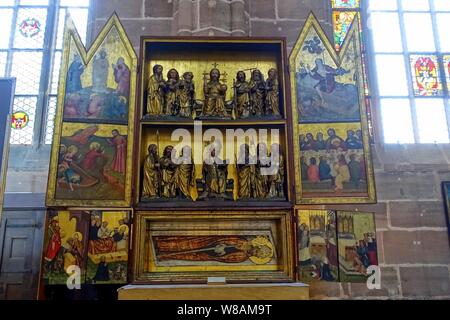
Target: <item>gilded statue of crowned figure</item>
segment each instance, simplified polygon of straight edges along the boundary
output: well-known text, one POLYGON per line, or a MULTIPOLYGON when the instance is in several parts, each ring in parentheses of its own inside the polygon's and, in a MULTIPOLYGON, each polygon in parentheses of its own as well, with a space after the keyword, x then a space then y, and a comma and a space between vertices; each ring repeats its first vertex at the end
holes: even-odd
POLYGON ((226 97, 228 87, 225 80, 221 78, 222 72, 217 68, 211 69, 209 73, 205 73, 203 78, 204 100, 196 100, 194 80, 194 74, 189 71, 184 72, 180 79, 180 73, 172 67, 168 72, 166 81, 163 75, 163 66, 157 64, 152 67, 153 72, 148 81, 147 90, 147 117, 160 117, 164 118, 171 117, 190 119, 196 119, 199 108, 201 118, 228 119, 238 119, 276 117, 281 117, 280 104, 280 86, 278 78, 278 71, 272 67, 268 72, 268 77, 265 81, 262 72, 257 68, 245 69, 251 71, 249 80, 247 81, 246 71, 238 71, 236 77, 233 81, 233 100, 227 102, 226 97))

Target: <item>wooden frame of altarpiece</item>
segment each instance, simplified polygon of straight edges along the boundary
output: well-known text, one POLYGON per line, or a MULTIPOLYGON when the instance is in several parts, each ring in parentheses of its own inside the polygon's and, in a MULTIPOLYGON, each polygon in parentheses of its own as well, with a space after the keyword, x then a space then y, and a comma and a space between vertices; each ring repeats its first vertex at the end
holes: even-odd
MULTIPOLYGON (((55 208, 116 208, 129 208, 132 204, 133 174, 140 176, 133 168, 133 162, 138 163, 140 159, 133 159, 135 142, 137 60, 134 50, 117 16, 113 14, 89 50, 85 49, 71 19, 67 21, 64 36, 65 43, 62 62, 54 138, 51 156, 46 205, 55 208), (110 185, 97 192, 93 191, 90 184, 97 185, 93 176, 83 168, 67 165, 80 153, 86 153, 93 150, 106 154, 105 166, 106 180, 110 185), (123 97, 115 76, 109 66, 119 62, 120 57, 129 69, 128 97, 123 97), (122 176, 118 175, 110 159, 115 158, 118 146, 126 138, 125 169, 122 176), (102 99, 119 106, 129 107, 126 115, 99 112, 97 107, 102 106, 102 99), (107 58, 107 76, 94 70, 94 64, 101 64, 107 58), (68 72, 74 72, 79 81, 68 80, 68 72), (116 190, 120 190, 120 196, 110 198, 116 190), (113 141, 117 136, 122 137, 117 144, 113 141), (87 188, 88 192, 81 192, 82 188, 87 188), (73 171, 65 172, 69 166, 73 171), (114 137, 109 135, 116 130, 114 137), (80 101, 88 101, 87 105, 80 101)), ((284 102, 286 122, 293 121, 293 139, 286 142, 286 156, 289 168, 295 168, 296 204, 371 203, 376 201, 372 164, 369 144, 363 86, 361 56, 358 23, 354 23, 340 53, 336 53, 332 45, 328 40, 315 17, 310 15, 289 59, 292 95, 289 101, 289 88, 284 102), (360 157, 360 163, 365 165, 364 172, 367 190, 364 194, 351 193, 331 194, 309 197, 302 185, 301 147, 297 140, 304 128, 318 131, 332 126, 336 128, 341 126, 337 133, 360 130, 362 147, 358 149, 339 149, 335 142, 345 140, 331 137, 330 145, 339 153, 351 152, 343 155, 348 159, 352 153, 360 157), (349 60, 353 61, 352 74, 357 93, 358 119, 328 121, 316 120, 303 122, 298 108, 297 93, 300 65, 310 51, 307 47, 312 48, 313 53, 321 50, 322 60, 330 69, 324 68, 329 73, 338 72, 333 79, 339 88, 350 88, 352 80, 347 77, 349 60), (292 101, 292 117, 288 109, 292 101), (291 166, 293 157, 296 165, 291 166)), ((281 207, 271 206, 260 212, 237 206, 224 206, 219 213, 216 205, 213 211, 206 206, 170 212, 165 210, 151 212, 152 208, 138 206, 135 217, 138 225, 134 234, 133 277, 134 283, 159 282, 191 282, 204 281, 208 275, 224 275, 237 282, 249 282, 292 281, 294 277, 293 269, 292 202, 288 199, 281 207), (255 246, 264 247, 260 242, 267 238, 255 234, 265 230, 278 230, 278 244, 276 248, 266 244, 265 247, 275 249, 277 259, 272 270, 257 270, 249 275, 244 262, 243 270, 228 270, 215 265, 199 274, 201 267, 192 269, 162 264, 153 266, 148 259, 156 259, 154 252, 142 251, 151 244, 141 242, 147 237, 155 235, 155 241, 162 241, 169 236, 179 236, 179 230, 185 225, 194 228, 192 236, 207 237, 209 233, 200 234, 194 231, 197 221, 201 227, 212 222, 222 234, 237 227, 236 240, 246 236, 242 231, 250 231, 255 246), (237 224, 244 221, 249 222, 250 230, 244 230, 237 224), (268 220, 261 230, 257 230, 258 224, 268 220)), ((322 69, 316 70, 308 67, 308 74, 317 73, 319 93, 321 99, 327 94, 333 98, 322 78, 327 79, 322 69)), ((341 179, 340 183, 345 187, 350 182, 341 179)), ((286 190, 289 197, 291 185, 286 190)), ((262 209, 252 205, 255 210, 262 209)), ((255 263, 264 265, 260 260, 255 263)))

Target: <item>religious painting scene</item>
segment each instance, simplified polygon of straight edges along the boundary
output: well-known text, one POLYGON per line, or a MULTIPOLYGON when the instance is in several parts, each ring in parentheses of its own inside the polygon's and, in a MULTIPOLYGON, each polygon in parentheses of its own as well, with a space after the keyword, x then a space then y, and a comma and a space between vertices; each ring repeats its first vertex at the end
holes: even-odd
POLYGON ((358 87, 360 75, 358 73, 357 62, 357 50, 353 42, 350 42, 348 49, 339 64, 335 61, 315 29, 311 28, 300 50, 301 50, 295 61, 295 79, 296 89, 292 88, 296 93, 296 102, 298 117, 298 123, 315 123, 360 121, 360 103, 358 87))
POLYGON ((369 267, 378 265, 377 244, 375 222, 375 218, 373 213, 354 212, 345 212, 337 211, 337 218, 338 247, 339 259, 339 273, 341 282, 365 282, 368 276, 367 271, 369 267))
POLYGON ((43 267, 43 279, 45 284, 54 285, 66 285, 69 276, 76 272, 76 267, 80 268, 80 278, 82 283, 84 283, 86 272, 87 246, 89 233, 89 216, 82 212, 56 211, 50 210, 47 214, 47 226, 44 245, 42 269, 43 267))
POLYGON ((337 244, 336 221, 336 212, 324 210, 297 210, 298 223, 297 224, 297 242, 299 279, 304 282, 319 281, 339 281, 338 249, 337 244))
POLYGON ((127 283, 128 260, 130 228, 131 223, 130 218, 130 213, 126 211, 119 212, 107 211, 90 211, 89 237, 87 266, 86 283, 100 284, 127 283))
POLYGON ((332 195, 337 197, 354 196, 363 196, 367 195, 367 172, 361 127, 359 123, 335 123, 331 124, 317 124, 303 125, 300 130, 299 142, 300 146, 300 171, 302 183, 302 193, 308 197, 332 195))
POLYGON ((156 258, 155 262, 157 266, 211 266, 224 264, 229 265, 273 265, 277 263, 276 251, 273 242, 269 235, 227 235, 222 235, 173 236, 152 236, 152 242, 156 258))
POLYGON ((291 249, 291 228, 290 211, 279 211, 275 212, 263 211, 232 212, 220 211, 199 211, 195 212, 183 211, 174 211, 170 216, 161 212, 145 213, 139 217, 137 229, 142 232, 137 241, 137 247, 135 253, 140 257, 135 268, 135 278, 137 282, 148 283, 163 281, 178 282, 205 281, 209 277, 226 277, 227 282, 237 280, 255 281, 274 280, 287 281, 292 280, 290 253, 291 249))
POLYGON ((218 139, 200 144, 196 143, 180 145, 170 142, 169 131, 149 129, 146 133, 142 146, 148 146, 147 150, 143 149, 144 157, 141 172, 141 202, 194 201, 286 201, 287 197, 286 186, 286 161, 284 155, 283 147, 277 143, 266 142, 256 143, 255 140, 247 139, 247 143, 235 144, 233 152, 229 154, 227 148, 231 148, 224 142, 218 139))
POLYGON ((412 81, 414 90, 414 94, 417 96, 437 96, 443 94, 443 87, 441 81, 438 60, 436 55, 430 55, 426 56, 420 55, 411 55, 410 58, 412 77, 413 77, 412 81))
POLYGON ((85 199, 116 200, 124 199, 127 156, 127 126, 95 124, 64 123, 59 148, 59 156, 57 168, 56 199, 75 200, 85 199))
POLYGON ((182 120, 275 120, 284 118, 283 87, 282 72, 278 69, 277 62, 271 57, 261 57, 261 53, 255 53, 256 57, 253 61, 249 61, 248 57, 251 53, 242 61, 232 61, 235 59, 239 60, 240 56, 235 52, 225 52, 218 54, 212 51, 206 56, 204 51, 201 55, 195 55, 191 58, 180 56, 179 60, 155 59, 149 62, 144 87, 145 93, 143 99, 145 108, 144 115, 144 120, 154 119, 171 120, 175 119, 182 120), (233 58, 224 59, 228 54, 233 58))
POLYGON ((112 28, 99 48, 88 62, 84 61, 84 57, 76 48, 75 41, 71 39, 70 51, 65 80, 64 120, 68 121, 127 124, 129 111, 130 93, 133 94, 130 83, 132 71, 132 59, 121 39, 116 28, 112 28))

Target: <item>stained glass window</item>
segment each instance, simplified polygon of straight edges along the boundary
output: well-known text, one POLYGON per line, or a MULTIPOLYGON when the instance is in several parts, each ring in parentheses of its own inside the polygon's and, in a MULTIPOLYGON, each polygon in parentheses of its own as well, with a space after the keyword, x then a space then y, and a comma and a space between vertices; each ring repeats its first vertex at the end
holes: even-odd
POLYGON ((414 95, 419 96, 432 96, 443 95, 442 86, 440 74, 439 67, 438 59, 436 55, 410 55, 410 61, 413 87, 414 89, 414 95))
POLYGON ((10 143, 16 144, 20 144, 25 145, 30 144, 30 139, 33 135, 34 127, 35 125, 37 101, 37 97, 15 97, 14 103, 13 112, 17 113, 22 112, 26 114, 28 118, 27 121, 28 122, 26 126, 17 128, 18 129, 12 129, 11 136, 12 134, 14 140, 10 143))
POLYGON ((360 0, 332 0, 332 7, 338 9, 352 9, 359 8, 360 4, 360 0))
POLYGON ((86 40, 89 0, 68 1, 30 0, 0 0, 0 31, 11 36, 0 36, 0 76, 17 77, 14 109, 18 118, 18 123, 24 123, 20 118, 26 113, 27 123, 25 127, 17 126, 13 128, 11 135, 11 145, 33 145, 38 146, 42 143, 50 143, 53 131, 54 106, 55 106, 61 59, 62 35, 66 14, 70 12, 84 42, 86 40), (54 32, 46 32, 49 28, 56 31, 57 38, 54 32), (48 14, 54 10, 54 15, 48 14), (60 45, 56 49, 52 49, 57 45, 60 45))
POLYGON ((14 38, 14 42, 13 47, 22 49, 39 48, 43 48, 46 27, 47 13, 48 9, 40 8, 20 8, 18 11, 15 27, 16 27, 14 38))
POLYGON ((450 27, 450 0, 367 0, 368 8, 368 14, 367 18, 371 23, 368 29, 372 39, 373 55, 373 64, 377 82, 377 94, 382 116, 384 143, 449 143, 449 123, 450 115, 446 115, 450 108, 448 96, 450 91, 450 39, 447 34, 450 27))
POLYGON ((446 55, 443 57, 443 61, 446 80, 448 93, 449 91, 450 93, 450 55, 446 55))
POLYGON ((355 17, 357 13, 356 11, 333 11, 333 25, 335 44, 337 50, 339 50, 343 43, 348 32, 355 17))

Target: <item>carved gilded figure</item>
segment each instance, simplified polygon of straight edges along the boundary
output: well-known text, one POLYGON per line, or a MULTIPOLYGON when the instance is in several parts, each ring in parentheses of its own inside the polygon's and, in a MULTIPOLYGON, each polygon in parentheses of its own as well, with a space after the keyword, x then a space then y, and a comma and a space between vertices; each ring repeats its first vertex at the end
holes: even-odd
POLYGON ((257 149, 257 160, 254 180, 255 184, 254 189, 254 197, 257 199, 265 199, 268 193, 268 176, 264 171, 263 173, 263 168, 269 169, 270 165, 270 160, 268 157, 267 145, 264 143, 259 143, 257 149))
POLYGON ((252 111, 253 115, 258 116, 262 116, 264 111, 264 107, 266 86, 263 76, 260 70, 256 69, 252 71, 251 79, 249 84, 250 88, 250 97, 252 105, 252 111))
POLYGON ((192 199, 190 192, 191 188, 195 185, 195 165, 193 164, 192 153, 191 148, 187 146, 183 146, 179 162, 176 167, 173 179, 175 190, 180 196, 185 198, 192 199))
POLYGON ((162 72, 163 72, 163 67, 160 65, 155 65, 153 68, 153 75, 150 77, 148 85, 148 96, 147 109, 147 113, 152 116, 158 116, 162 114, 164 105, 164 91, 165 83, 162 72))
POLYGON ((176 114, 178 109, 177 104, 178 104, 177 99, 177 95, 179 88, 179 84, 180 80, 178 71, 175 69, 169 69, 167 76, 167 80, 165 84, 165 107, 164 114, 170 116, 176 114))
POLYGON ((273 171, 272 175, 268 176, 268 198, 285 198, 284 190, 285 168, 284 158, 281 152, 279 144, 272 144, 271 147, 270 160, 271 158, 271 167, 273 171))
POLYGON ((266 84, 266 88, 267 92, 266 97, 266 109, 265 111, 266 115, 280 115, 279 94, 279 86, 277 70, 273 68, 268 71, 268 78, 266 84))
POLYGON ((227 89, 227 85, 220 83, 220 72, 216 67, 210 71, 210 78, 207 83, 205 77, 204 91, 205 97, 205 101, 202 114, 203 116, 222 117, 228 117, 226 108, 225 99, 227 89))
POLYGON ((203 166, 203 177, 204 189, 203 193, 200 198, 210 197, 223 198, 225 197, 227 181, 228 169, 228 164, 217 156, 216 155, 216 149, 214 146, 210 152, 210 157, 204 161, 203 166))
POLYGON ((249 83, 246 79, 246 75, 244 71, 238 71, 234 88, 235 90, 235 95, 234 100, 237 112, 237 118, 248 118, 250 115, 250 107, 251 109, 250 100, 250 93, 249 95, 250 90, 249 83))
POLYGON ((163 155, 160 159, 161 177, 161 196, 165 198, 172 198, 176 197, 176 190, 174 180, 175 172, 177 167, 175 163, 173 163, 171 155, 172 155, 173 146, 167 146, 164 150, 163 155))
POLYGON ((250 155, 250 150, 249 145, 246 144, 242 145, 241 144, 239 157, 237 163, 238 180, 239 190, 239 199, 249 199, 254 197, 255 193, 255 183, 256 163, 256 159, 250 155))
POLYGON ((195 100, 195 87, 193 81, 194 76, 192 72, 185 72, 183 75, 183 80, 180 81, 178 90, 179 108, 179 116, 186 118, 190 118, 192 115, 195 100))
POLYGON ((160 174, 159 170, 160 166, 159 162, 158 149, 155 144, 151 144, 148 148, 148 154, 145 160, 144 165, 144 169, 143 176, 144 174, 143 187, 142 198, 146 198, 150 199, 154 198, 158 198, 160 193, 160 174))
POLYGON ((246 144, 242 145, 240 149, 240 154, 237 163, 239 190, 239 199, 266 199, 268 192, 268 175, 263 170, 263 168, 270 168, 270 162, 267 153, 267 146, 263 143, 258 145, 256 157, 251 155, 249 146, 246 144))

